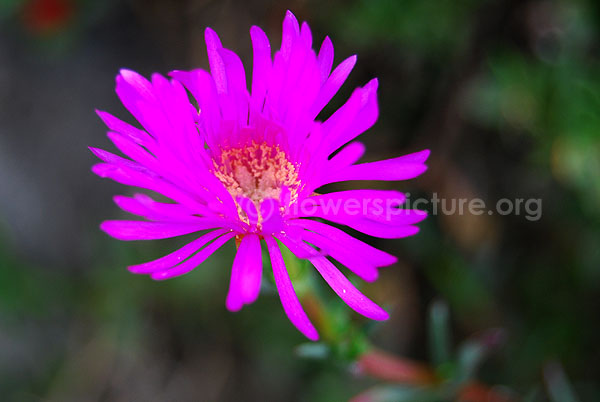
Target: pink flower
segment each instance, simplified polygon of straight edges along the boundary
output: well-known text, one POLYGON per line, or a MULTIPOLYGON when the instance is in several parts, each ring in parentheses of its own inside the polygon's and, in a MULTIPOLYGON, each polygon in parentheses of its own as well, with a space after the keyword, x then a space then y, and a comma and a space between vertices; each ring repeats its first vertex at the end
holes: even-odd
POLYGON ((93 166, 93 172, 123 184, 151 190, 169 198, 171 203, 159 202, 146 195, 116 196, 115 203, 124 210, 147 219, 142 221, 104 221, 100 228, 119 240, 154 240, 204 231, 199 238, 160 259, 129 267, 129 271, 161 280, 188 273, 234 237, 239 249, 234 259, 226 307, 235 312, 258 298, 262 274, 261 242, 266 242, 276 285, 284 310, 293 324, 312 341, 318 339, 318 334, 300 305, 284 263, 278 241, 299 258, 307 258, 336 293, 355 311, 374 320, 385 320, 388 314, 356 289, 330 260, 335 259, 366 281, 377 279, 378 267, 394 264, 396 258, 353 237, 333 226, 310 218, 319 217, 375 237, 398 238, 415 234, 419 230, 413 225, 426 217, 424 212, 397 208, 406 199, 397 191, 355 190, 319 195, 314 191, 328 183, 358 180, 401 180, 413 178, 424 172, 428 151, 370 163, 356 163, 365 152, 364 145, 353 140, 374 124, 378 116, 376 93, 378 83, 375 79, 355 90, 345 104, 323 122, 315 120, 346 79, 355 64, 356 56, 348 57, 332 71, 333 45, 326 37, 317 55, 312 49, 312 35, 306 22, 300 27, 293 14, 289 11, 284 19, 281 49, 272 56, 269 40, 263 31, 255 26, 250 29, 254 54, 251 90, 247 88, 245 70, 238 56, 222 46, 217 34, 208 27, 205 34, 211 71, 173 71, 169 80, 155 73, 150 82, 133 71, 122 70, 116 79, 116 92, 123 103, 144 128, 138 129, 104 112, 98 112, 110 130, 108 136, 127 159, 99 149, 90 148, 103 162, 93 166), (184 87, 191 92, 199 107, 192 106, 184 87))

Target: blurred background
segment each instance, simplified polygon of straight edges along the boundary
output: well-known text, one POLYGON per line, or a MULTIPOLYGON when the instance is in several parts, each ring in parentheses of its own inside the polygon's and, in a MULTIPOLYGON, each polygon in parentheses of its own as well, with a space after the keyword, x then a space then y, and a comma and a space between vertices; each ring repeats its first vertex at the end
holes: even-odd
POLYGON ((372 345, 401 361, 419 362, 448 383, 475 380, 509 399, 460 399, 478 402, 502 400, 570 402, 600 400, 600 64, 600 3, 595 0, 375 0, 331 1, 91 0, 0 0, 0 393, 4 401, 345 401, 370 389, 366 401, 417 401, 412 386, 369 374, 360 356, 372 345), (303 302, 325 340, 310 346, 286 319, 273 287, 266 283, 258 301, 235 315, 226 311, 224 303, 234 248, 226 247, 189 275, 161 283, 127 273, 126 265, 152 260, 182 245, 185 239, 124 243, 109 238, 97 228, 103 219, 124 217, 111 200, 113 194, 128 194, 133 190, 95 177, 89 170, 95 161, 87 145, 113 150, 93 109, 100 108, 133 122, 114 94, 114 77, 123 66, 147 75, 177 69, 208 68, 202 32, 207 25, 217 30, 225 46, 239 52, 247 67, 251 67, 250 25, 261 25, 277 48, 286 8, 310 24, 317 44, 328 34, 335 45, 336 63, 357 52, 357 66, 326 112, 342 104, 354 88, 377 76, 380 80, 380 119, 361 139, 368 145, 367 161, 430 148, 429 171, 415 180, 384 185, 411 193, 411 197, 482 198, 489 206, 504 198, 542 199, 542 219, 532 221, 521 215, 430 215, 419 234, 409 239, 368 241, 398 256, 400 263, 384 269, 377 283, 360 285, 362 290, 392 313, 389 322, 371 323, 353 313, 311 272, 302 275, 319 296, 303 296, 303 302), (469 367, 469 350, 468 345, 485 348, 469 367))

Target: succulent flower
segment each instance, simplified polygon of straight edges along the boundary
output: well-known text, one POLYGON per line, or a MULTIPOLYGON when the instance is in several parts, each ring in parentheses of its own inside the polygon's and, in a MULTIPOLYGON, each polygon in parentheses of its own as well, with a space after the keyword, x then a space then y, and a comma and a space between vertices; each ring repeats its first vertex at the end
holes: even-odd
POLYGON ((362 189, 321 194, 315 192, 326 184, 349 181, 403 180, 416 177, 426 170, 427 151, 370 163, 357 163, 365 151, 365 146, 354 139, 373 125, 378 117, 376 78, 355 90, 344 105, 322 122, 316 118, 343 84, 356 62, 356 56, 349 57, 332 70, 334 55, 332 41, 326 36, 317 55, 312 48, 312 34, 306 22, 300 26, 292 13, 288 12, 284 20, 281 47, 273 56, 267 35, 255 25, 250 31, 253 47, 252 83, 249 91, 242 62, 234 52, 223 47, 216 33, 208 27, 205 34, 210 70, 174 71, 169 79, 155 73, 149 81, 133 71, 122 70, 116 79, 116 91, 121 101, 143 128, 136 128, 105 112, 98 112, 110 130, 108 136, 127 159, 96 148, 90 148, 103 162, 93 166, 94 173, 126 185, 147 189, 169 198, 169 202, 158 201, 147 195, 116 196, 115 201, 120 208, 146 220, 112 220, 101 223, 102 230, 119 240, 155 240, 199 232, 199 237, 170 254, 156 260, 128 267, 130 271, 160 280, 188 273, 226 243, 234 239, 237 245, 226 302, 228 310, 235 311, 257 299, 261 285, 263 264, 260 244, 264 241, 270 257, 275 282, 284 310, 293 324, 312 341, 319 336, 305 313, 295 292, 279 248, 285 246, 297 257, 309 260, 329 285, 352 309, 371 319, 384 320, 389 314, 356 289, 334 264, 335 260, 366 281, 376 280, 378 267, 394 264, 396 258, 355 238, 323 219, 375 237, 398 238, 415 234, 419 229, 413 225, 426 217, 424 212, 399 208, 406 198, 400 192, 362 189), (189 102, 188 90, 197 103, 189 102))

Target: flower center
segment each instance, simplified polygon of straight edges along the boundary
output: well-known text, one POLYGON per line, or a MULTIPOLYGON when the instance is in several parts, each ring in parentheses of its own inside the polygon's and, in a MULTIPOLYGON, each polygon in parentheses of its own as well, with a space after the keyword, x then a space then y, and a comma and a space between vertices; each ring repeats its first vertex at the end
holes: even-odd
MULTIPOLYGON (((290 203, 295 201, 300 184, 298 176, 298 166, 289 161, 285 152, 276 145, 274 146, 263 143, 252 142, 251 144, 242 147, 225 149, 221 151, 220 157, 213 158, 216 177, 222 182, 237 203, 237 198, 241 196, 252 200, 258 211, 262 201, 271 198, 279 200, 284 186, 290 190, 290 203)), ((240 217, 245 218, 239 206, 240 217)))

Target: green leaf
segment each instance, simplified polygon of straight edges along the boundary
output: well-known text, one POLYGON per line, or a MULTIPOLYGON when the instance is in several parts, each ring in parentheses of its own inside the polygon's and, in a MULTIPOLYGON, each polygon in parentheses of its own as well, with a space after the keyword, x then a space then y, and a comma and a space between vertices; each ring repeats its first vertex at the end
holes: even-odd
POLYGON ((429 315, 429 343, 431 358, 434 365, 438 367, 450 361, 451 357, 451 344, 449 322, 449 315, 448 306, 442 301, 436 301, 431 304, 429 315))
POLYGON ((551 402, 578 402, 580 401, 576 395, 560 363, 556 362, 552 362, 545 365, 543 373, 549 395, 551 402))
POLYGON ((308 359, 321 360, 329 357, 331 352, 331 348, 327 344, 320 342, 312 342, 310 343, 304 343, 299 345, 295 348, 295 352, 299 357, 308 359))

